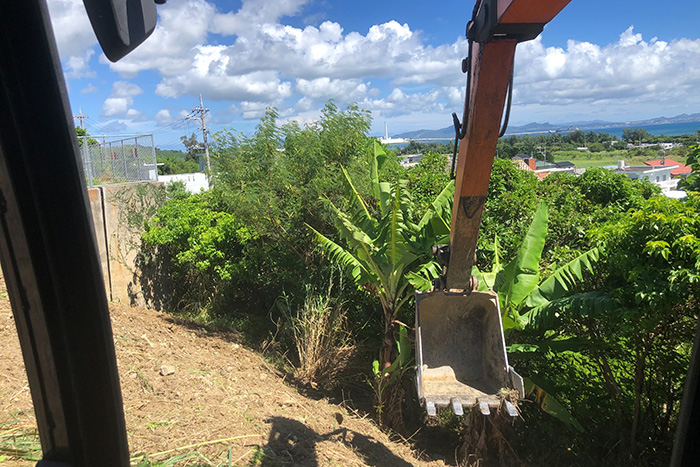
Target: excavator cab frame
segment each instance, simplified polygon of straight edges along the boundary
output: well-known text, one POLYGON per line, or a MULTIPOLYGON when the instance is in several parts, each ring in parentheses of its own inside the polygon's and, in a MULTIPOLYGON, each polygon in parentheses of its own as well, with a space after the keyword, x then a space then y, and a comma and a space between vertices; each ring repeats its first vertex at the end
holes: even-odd
MULTIPOLYGON (((101 276, 95 239, 67 95, 45 0, 5 1, 0 8, 0 106, 6 114, 0 121, 0 256, 25 361, 43 453, 39 466, 126 466, 130 463, 121 395, 106 295, 101 276)), ((471 291, 471 264, 488 183, 507 82, 516 43, 541 28, 568 0, 479 0, 471 23, 468 100, 460 127, 460 153, 451 242, 452 252, 443 287, 419 297, 419 363, 430 365, 435 361, 430 321, 444 327, 453 319, 459 322, 456 329, 477 318, 493 322, 485 333, 491 336, 493 361, 501 373, 494 385, 517 385, 507 362, 496 298, 471 291), (488 311, 478 311, 477 301, 488 311), (460 302, 450 311, 453 299, 460 302), (472 311, 463 306, 471 301, 472 311)), ((97 6, 93 27, 100 30, 99 21, 107 21, 111 34, 96 33, 108 57, 113 60, 135 48, 152 31, 154 15, 148 0, 84 0, 97 6)), ((700 332, 696 336, 682 403, 671 466, 697 464, 700 408, 700 332)), ((446 351, 461 346, 459 356, 468 361, 470 346, 457 331, 446 351)), ((454 375, 480 374, 455 366, 454 375)), ((427 380, 427 371, 418 379, 427 380)))

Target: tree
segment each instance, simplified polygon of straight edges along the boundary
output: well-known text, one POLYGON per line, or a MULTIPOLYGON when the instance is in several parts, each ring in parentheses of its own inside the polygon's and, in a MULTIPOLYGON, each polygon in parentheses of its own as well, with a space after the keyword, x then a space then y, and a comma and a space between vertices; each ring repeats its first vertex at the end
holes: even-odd
POLYGON ((448 163, 447 156, 442 154, 430 151, 425 154, 417 165, 409 169, 406 174, 411 189, 411 193, 415 204, 415 213, 417 220, 424 215, 437 195, 443 190, 450 180, 448 170, 448 163))
POLYGON ((474 271, 480 281, 480 290, 492 290, 498 294, 503 317, 504 331, 512 329, 517 331, 541 329, 551 323, 551 312, 557 308, 557 300, 572 292, 574 284, 583 280, 582 274, 585 269, 593 273, 592 264, 599 258, 599 250, 595 248, 579 255, 569 262, 550 273, 544 281, 540 282, 539 266, 544 248, 548 221, 546 203, 540 202, 527 233, 514 259, 504 266, 501 265, 497 239, 494 248, 494 258, 492 271, 486 274, 480 273, 477 267, 474 271))
MULTIPOLYGON (((438 275, 438 264, 433 260, 431 249, 433 245, 444 242, 449 234, 449 215, 454 187, 452 183, 441 192, 418 224, 411 222, 412 200, 404 180, 392 184, 379 181, 379 171, 386 155, 379 144, 375 142, 371 171, 372 199, 366 200, 359 194, 352 179, 344 171, 350 200, 348 213, 329 203, 335 216, 338 233, 347 246, 343 246, 310 227, 320 244, 333 260, 346 267, 359 287, 369 287, 378 298, 382 306, 384 322, 384 337, 377 364, 382 376, 387 372, 399 369, 394 359, 405 358, 396 342, 401 335, 396 320, 402 307, 412 296, 413 288, 429 286, 430 279, 438 275)), ((400 430, 403 424, 401 415, 391 413, 387 425, 400 430)), ((395 401, 379 401, 390 407, 396 407, 395 401)))
MULTIPOLYGON (((483 274, 475 265, 473 275, 477 277, 479 290, 495 292, 498 296, 503 326, 511 358, 532 358, 550 352, 570 351, 580 345, 561 334, 558 313, 570 300, 577 300, 589 308, 600 298, 584 294, 577 294, 576 286, 584 280, 584 271, 593 272, 593 265, 600 255, 596 248, 580 254, 572 260, 551 272, 547 272, 544 280, 540 280, 540 264, 544 248, 548 221, 546 204, 542 201, 538 206, 529 228, 514 258, 504 266, 501 262, 498 237, 494 237, 492 271, 483 274)), ((525 391, 541 409, 582 432, 582 425, 573 417, 567 407, 554 398, 556 390, 544 380, 533 375, 532 379, 524 378, 525 391)), ((502 419, 495 417, 486 425, 497 427, 495 436, 503 437, 509 427, 502 419)), ((502 458, 501 452, 480 452, 479 446, 468 445, 472 454, 479 457, 502 458)), ((478 439, 483 433, 469 433, 466 439, 478 439)), ((490 446, 488 441, 479 445, 490 446)))
POLYGON ((584 132, 580 130, 577 129, 567 135, 567 140, 573 144, 577 146, 584 146, 586 143, 586 136, 584 132))
POLYGON ((477 247, 478 263, 484 267, 489 267, 493 250, 493 237, 498 234, 502 254, 506 256, 512 256, 515 252, 527 229, 527 219, 531 219, 538 201, 536 188, 539 181, 532 171, 519 170, 510 160, 495 159, 492 169, 487 198, 482 219, 477 247))
POLYGON ((181 136, 181 140, 186 149, 185 160, 190 161, 199 162, 199 155, 203 152, 203 147, 197 140, 197 136, 193 133, 189 138, 186 136, 181 136))
POLYGON ((605 336, 609 344, 608 353, 622 356, 611 368, 608 377, 617 389, 609 394, 621 409, 618 414, 618 424, 626 454, 633 460, 641 456, 657 455, 660 463, 670 455, 675 424, 698 316, 700 289, 700 196, 691 193, 685 201, 673 200, 661 196, 650 199, 641 209, 628 212, 621 220, 604 225, 592 232, 593 238, 605 247, 605 268, 602 280, 607 293, 618 300, 625 309, 612 321, 608 320, 596 323, 595 333, 605 336))
POLYGON ((538 317, 546 339, 532 342, 528 328, 538 332, 538 327, 529 324, 512 336, 518 340, 509 346, 510 356, 518 359, 518 369, 525 374, 536 375, 551 389, 586 430, 573 437, 565 431, 552 430, 548 422, 524 411, 525 423, 513 443, 527 446, 533 462, 550 465, 569 465, 575 462, 587 465, 660 465, 667 462, 671 451, 685 375, 688 367, 699 307, 697 298, 700 293, 700 198, 692 193, 685 201, 671 200, 661 196, 651 198, 638 207, 591 230, 591 241, 600 246, 601 253, 593 275, 588 275, 575 291, 585 293, 559 299, 556 307, 538 317), (567 445, 567 450, 554 453, 547 448, 539 450, 538 443, 545 445, 567 445), (589 449, 591 445, 598 446, 594 453, 589 449))
POLYGON ((84 143, 85 139, 84 137, 88 137, 87 142, 88 146, 99 145, 98 141, 90 136, 86 129, 76 126, 75 128, 79 146, 82 147, 84 143))
POLYGON ((156 147, 156 156, 158 164, 158 171, 159 175, 191 173, 200 172, 200 165, 194 160, 188 160, 185 153, 181 151, 171 150, 163 150, 156 147))
POLYGON ((345 202, 344 177, 340 164, 356 179, 364 182, 358 188, 362 194, 368 192, 369 184, 365 181, 369 172, 368 150, 372 140, 366 134, 371 115, 352 105, 343 110, 329 102, 322 112, 320 120, 302 126, 295 121, 279 126, 277 109, 269 108, 260 120, 253 134, 248 136, 229 129, 216 133, 211 147, 214 166, 212 181, 215 190, 221 194, 222 209, 234 214, 258 235, 249 247, 258 249, 261 260, 254 282, 257 288, 265 291, 255 309, 267 311, 283 292, 294 300, 302 300, 306 295, 306 284, 319 285, 326 282, 328 264, 320 253, 311 233, 304 224, 313 225, 320 231, 335 238, 332 214, 324 196, 343 208, 345 202))
POLYGON ((255 242, 255 233, 230 213, 217 209, 216 193, 205 193, 191 196, 184 191, 169 187, 170 200, 148 221, 143 235, 144 245, 140 261, 144 271, 158 272, 163 265, 168 265, 170 269, 160 274, 144 274, 142 281, 145 291, 154 302, 171 312, 188 312, 196 316, 201 313, 215 313, 222 309, 231 308, 239 301, 250 302, 251 280, 257 267, 256 249, 248 247, 255 242), (162 282, 169 282, 171 287, 164 287, 162 282))
POLYGON ((653 136, 649 134, 647 130, 642 128, 634 128, 636 129, 628 128, 624 128, 622 133, 622 137, 625 142, 630 143, 640 143, 645 140, 649 139, 653 139, 653 136))
POLYGON ((678 185, 678 188, 688 191, 700 192, 700 146, 692 145, 694 146, 690 146, 690 152, 687 156, 686 161, 686 165, 690 166, 692 170, 691 174, 687 176, 687 178, 681 180, 678 185))

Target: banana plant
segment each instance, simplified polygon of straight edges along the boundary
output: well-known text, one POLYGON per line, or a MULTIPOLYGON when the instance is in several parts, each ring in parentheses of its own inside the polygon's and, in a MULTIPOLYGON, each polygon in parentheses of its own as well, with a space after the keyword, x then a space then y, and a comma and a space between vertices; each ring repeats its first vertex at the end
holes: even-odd
POLYGON ((343 169, 348 190, 349 208, 346 212, 327 201, 334 216, 336 228, 345 245, 336 242, 309 226, 314 233, 319 243, 331 259, 346 267, 356 284, 361 287, 368 287, 376 293, 382 305, 385 328, 385 337, 379 360, 381 368, 391 367, 392 351, 396 346, 394 337, 397 313, 413 294, 414 288, 424 289, 429 287, 430 279, 439 275, 439 266, 433 259, 431 250, 433 245, 445 242, 449 234, 449 215, 454 187, 451 182, 432 204, 429 210, 417 224, 411 221, 412 202, 406 181, 400 179, 397 183, 379 182, 379 171, 387 155, 382 146, 375 141, 370 167, 371 194, 377 206, 361 196, 347 172, 343 169))
MULTIPOLYGON (((593 265, 600 258, 600 249, 594 248, 582 253, 541 280, 539 266, 544 248, 548 222, 548 211, 546 203, 540 202, 531 224, 515 258, 504 266, 501 261, 497 236, 494 241, 494 257, 491 271, 483 273, 475 267, 473 271, 479 282, 479 290, 485 291, 490 290, 498 294, 504 330, 509 335, 520 332, 525 341, 532 340, 532 342, 519 342, 508 347, 509 354, 514 358, 547 352, 579 351, 589 346, 589 342, 559 337, 550 340, 547 335, 553 335, 559 323, 560 313, 585 313, 592 308, 611 310, 616 304, 604 295, 593 292, 573 294, 574 287, 582 281, 584 272, 594 273, 593 265)), ((560 402, 538 384, 526 378, 527 393, 532 396, 541 409, 581 431, 582 427, 560 402)))
POLYGON ((594 248, 583 253, 557 269, 540 282, 539 266, 545 243, 548 221, 548 208, 542 201, 538 206, 528 231, 514 259, 504 266, 501 262, 497 236, 494 242, 494 258, 491 272, 482 273, 474 266, 473 273, 479 281, 479 291, 491 290, 497 293, 502 314, 504 331, 545 330, 554 325, 554 319, 559 301, 571 295, 576 285, 582 281, 584 272, 594 273, 593 265, 600 257, 600 248, 594 248))

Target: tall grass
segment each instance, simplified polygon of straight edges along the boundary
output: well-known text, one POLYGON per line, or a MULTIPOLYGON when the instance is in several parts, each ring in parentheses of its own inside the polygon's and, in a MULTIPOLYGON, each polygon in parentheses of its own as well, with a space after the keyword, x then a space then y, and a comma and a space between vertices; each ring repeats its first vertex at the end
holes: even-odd
POLYGON ((331 277, 327 289, 319 292, 309 285, 306 289, 306 296, 302 305, 295 309, 287 296, 278 301, 278 307, 286 318, 288 330, 291 334, 298 359, 298 366, 295 373, 299 379, 314 386, 331 387, 335 385, 339 376, 347 366, 355 350, 347 325, 347 318, 342 302, 332 296, 333 277, 331 277))

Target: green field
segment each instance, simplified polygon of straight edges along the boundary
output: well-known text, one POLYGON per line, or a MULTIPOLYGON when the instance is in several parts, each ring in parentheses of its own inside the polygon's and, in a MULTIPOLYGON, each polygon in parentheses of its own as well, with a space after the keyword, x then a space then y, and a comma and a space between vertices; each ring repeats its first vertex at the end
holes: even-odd
MULTIPOLYGON (((586 152, 580 151, 569 151, 553 152, 555 162, 566 161, 570 161, 578 168, 587 168, 617 165, 619 160, 625 160, 627 165, 642 165, 644 161, 656 160, 661 157, 654 151, 649 151, 645 154, 641 155, 634 154, 630 151, 624 150, 599 153, 594 153, 589 156, 586 152)), ((667 152, 667 157, 684 164, 686 160, 685 154, 678 153, 675 149, 667 152)))

